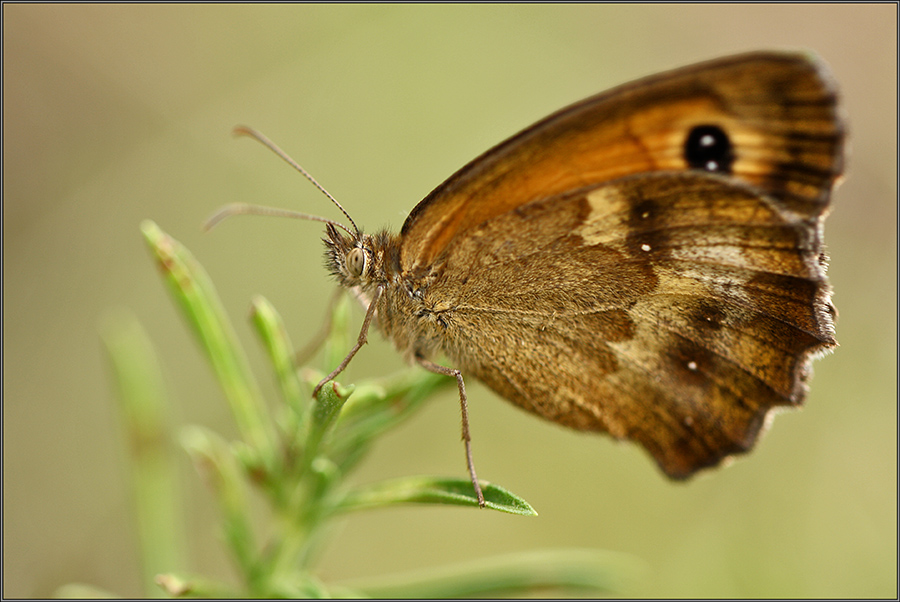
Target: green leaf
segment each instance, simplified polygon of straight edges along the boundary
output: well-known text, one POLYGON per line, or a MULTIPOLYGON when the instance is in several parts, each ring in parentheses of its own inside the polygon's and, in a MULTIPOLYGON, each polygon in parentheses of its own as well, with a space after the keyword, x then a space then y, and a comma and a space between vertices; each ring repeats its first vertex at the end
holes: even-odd
POLYGON ((615 594, 628 591, 646 571, 645 564, 630 555, 602 550, 576 550, 545 550, 512 554, 490 558, 481 558, 454 565, 397 575, 388 575, 372 580, 355 580, 341 585, 353 592, 374 598, 391 599, 416 598, 420 599, 513 596, 524 594, 536 596, 552 594, 557 596, 564 592, 577 592, 581 594, 615 594))
POLYGON ((250 507, 242 468, 230 446, 221 437, 205 428, 193 426, 184 429, 181 436, 182 445, 191 457, 199 473, 204 477, 215 493, 222 514, 224 535, 238 564, 243 572, 248 584, 255 584, 259 577, 260 573, 249 514, 250 507))
POLYGON ((385 432, 397 426, 410 417, 441 388, 456 388, 453 379, 417 368, 410 368, 391 376, 359 384, 341 411, 329 449, 330 455, 345 472, 355 465, 368 450, 373 440, 385 432))
MULTIPOLYGON (((384 482, 351 491, 342 498, 334 510, 340 512, 375 508, 406 503, 427 504, 458 505, 478 507, 478 501, 471 481, 464 479, 443 478, 418 476, 402 478, 384 482)), ((537 515, 536 511, 522 498, 498 486, 485 482, 481 482, 486 508, 519 515, 537 515)))
POLYGON ((294 363, 294 349, 284 325, 282 318, 267 299, 261 296, 255 296, 251 302, 251 318, 266 347, 271 362, 276 371, 280 387, 285 400, 301 416, 306 406, 304 393, 296 372, 296 367, 294 363))
POLYGON ((303 449, 302 463, 300 467, 299 476, 303 477, 308 475, 310 469, 320 453, 323 440, 330 432, 346 401, 355 388, 351 385, 346 387, 340 385, 334 381, 329 381, 320 389, 310 408, 310 415, 306 420, 307 432, 303 449))
POLYGON ((261 296, 255 296, 251 303, 251 319, 262 339, 275 372, 282 395, 287 407, 286 424, 282 424, 285 437, 295 446, 302 445, 302 440, 296 440, 303 432, 303 423, 310 400, 308 391, 300 382, 294 362, 295 353, 281 317, 268 300, 261 296))
POLYGON ((195 331, 225 392, 237 425, 245 441, 253 447, 264 463, 274 461, 274 437, 265 409, 259 387, 249 368, 248 362, 208 275, 188 250, 161 230, 154 222, 147 220, 141 224, 142 231, 174 295, 195 331))
POLYGON ((180 567, 183 555, 183 519, 178 492, 178 479, 173 452, 167 402, 157 357, 147 334, 133 315, 124 311, 107 315, 100 331, 118 386, 118 398, 130 460, 132 499, 137 520, 145 596, 158 593, 154 578, 158 573, 180 567))
POLYGON ((325 383, 319 391, 315 401, 312 406, 312 424, 318 429, 325 431, 333 425, 339 414, 344 404, 355 389, 354 385, 343 386, 335 381, 330 381, 325 383))

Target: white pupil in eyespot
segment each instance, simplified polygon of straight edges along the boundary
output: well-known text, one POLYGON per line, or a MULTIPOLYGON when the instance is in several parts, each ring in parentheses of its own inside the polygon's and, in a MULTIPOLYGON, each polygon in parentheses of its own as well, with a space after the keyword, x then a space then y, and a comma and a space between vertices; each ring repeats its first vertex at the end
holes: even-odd
POLYGON ((350 274, 355 277, 361 276, 364 272, 366 260, 366 255, 364 250, 358 247, 353 249, 347 254, 346 261, 347 268, 350 274))

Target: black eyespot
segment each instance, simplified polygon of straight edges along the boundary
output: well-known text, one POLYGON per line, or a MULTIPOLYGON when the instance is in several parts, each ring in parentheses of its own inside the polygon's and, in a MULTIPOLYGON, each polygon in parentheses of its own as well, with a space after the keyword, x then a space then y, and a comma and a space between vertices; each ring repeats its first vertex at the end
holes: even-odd
POLYGON ((725 131, 716 125, 702 125, 693 128, 686 139, 684 147, 684 158, 692 169, 699 169, 714 173, 731 173, 732 165, 735 159, 731 142, 725 131))

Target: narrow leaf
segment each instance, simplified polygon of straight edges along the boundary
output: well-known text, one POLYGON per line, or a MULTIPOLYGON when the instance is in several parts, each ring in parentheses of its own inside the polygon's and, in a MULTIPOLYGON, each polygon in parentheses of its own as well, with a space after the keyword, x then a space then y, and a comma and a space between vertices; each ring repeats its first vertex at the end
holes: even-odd
POLYGON ((242 470, 229 445, 216 434, 202 427, 192 426, 182 431, 181 442, 201 474, 214 491, 223 517, 223 529, 225 538, 245 576, 248 583, 254 584, 259 575, 252 527, 248 514, 250 506, 242 470))
MULTIPOLYGON (((428 477, 421 476, 402 478, 384 482, 350 492, 337 504, 336 511, 348 511, 374 508, 407 503, 426 504, 460 505, 478 507, 478 501, 471 481, 463 479, 428 477)), ((486 508, 519 515, 537 515, 536 511, 522 498, 498 486, 485 482, 481 482, 486 508)))
POLYGON ((391 599, 437 599, 470 598, 526 595, 535 596, 559 595, 563 593, 596 594, 620 594, 628 591, 646 571, 644 563, 629 555, 602 550, 545 550, 472 560, 455 565, 398 575, 388 575, 372 580, 356 580, 351 583, 342 584, 353 592, 374 598, 391 599))
POLYGON ((119 390, 118 398, 129 453, 132 495, 138 526, 144 593, 149 596, 158 593, 154 578, 158 573, 171 570, 181 565, 184 546, 182 535, 183 522, 177 487, 178 478, 173 452, 166 397, 157 358, 147 334, 132 314, 123 312, 107 316, 102 326, 101 333, 119 390))
POLYGON ((251 303, 251 315, 252 321, 262 339, 275 371, 282 395, 291 411, 291 423, 288 427, 291 434, 300 431, 308 402, 308 396, 298 378, 294 359, 295 353, 281 317, 268 300, 261 296, 255 296, 251 303))
POLYGON ((249 368, 246 357, 207 273, 188 250, 161 230, 154 222, 147 220, 141 224, 142 231, 176 299, 186 314, 211 362, 228 400, 237 425, 246 441, 252 445, 261 458, 274 459, 274 437, 270 431, 259 387, 249 368))

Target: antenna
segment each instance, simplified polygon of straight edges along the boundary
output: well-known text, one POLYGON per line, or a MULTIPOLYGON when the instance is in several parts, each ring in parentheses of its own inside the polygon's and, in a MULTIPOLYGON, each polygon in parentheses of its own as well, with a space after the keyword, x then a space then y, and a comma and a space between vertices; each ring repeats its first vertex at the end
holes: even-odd
POLYGON ((332 201, 351 223, 355 233, 337 222, 323 218, 291 211, 264 207, 259 207, 257 212, 253 205, 240 204, 232 205, 222 209, 207 221, 206 228, 210 228, 223 219, 232 215, 243 214, 272 215, 314 220, 332 224, 344 230, 353 236, 358 236, 361 232, 348 213, 334 197, 321 185, 301 166, 273 142, 264 135, 256 130, 247 126, 236 126, 233 130, 234 135, 245 135, 253 138, 267 147, 305 177, 319 190, 332 201))
POLYGON ((203 230, 208 231, 227 218, 236 215, 259 215, 294 218, 322 222, 338 227, 354 237, 358 236, 359 230, 355 233, 339 222, 323 217, 290 210, 243 203, 233 203, 221 208, 203 223, 203 230))

